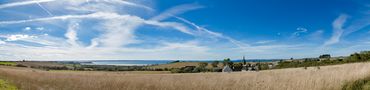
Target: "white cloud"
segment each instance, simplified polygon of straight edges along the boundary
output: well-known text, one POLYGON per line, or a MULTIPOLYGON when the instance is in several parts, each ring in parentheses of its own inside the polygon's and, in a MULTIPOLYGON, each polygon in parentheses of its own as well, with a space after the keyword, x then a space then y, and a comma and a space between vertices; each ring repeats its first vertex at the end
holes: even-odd
POLYGON ((190 29, 185 26, 182 25, 182 24, 174 22, 164 22, 152 21, 148 21, 144 23, 152 25, 154 25, 162 27, 168 27, 173 28, 180 31, 181 32, 191 35, 195 35, 194 34, 190 29))
POLYGON ((0 41, 0 46, 1 44, 5 44, 7 43, 1 40, 0 41))
POLYGON ((348 16, 344 14, 341 14, 332 24, 333 28, 333 32, 331 38, 325 42, 323 46, 326 46, 334 44, 339 42, 342 35, 344 31, 343 29, 343 25, 344 25, 346 21, 348 16))
POLYGON ((201 35, 200 33, 200 36, 210 36, 220 38, 225 39, 229 41, 235 45, 239 47, 246 47, 250 45, 241 42, 230 37, 224 35, 220 33, 214 32, 207 29, 199 26, 194 23, 191 22, 185 19, 180 17, 175 17, 178 19, 186 23, 191 25, 197 29, 199 31, 208 34, 206 35, 201 35))
POLYGON ((112 19, 105 21, 103 24, 105 31, 104 29, 104 34, 100 36, 97 38, 96 39, 100 44, 101 42, 103 46, 110 47, 120 47, 124 45, 131 44, 136 42, 134 33, 137 26, 143 23, 144 21, 144 20, 138 17, 134 16, 125 16, 121 18, 112 19))
POLYGON ((360 18, 352 20, 350 21, 352 22, 346 22, 348 15, 342 14, 333 22, 333 32, 331 38, 324 43, 323 46, 326 46, 335 44, 340 42, 342 38, 351 34, 354 32, 361 30, 366 27, 370 26, 370 20, 369 22, 370 17, 369 15, 365 15, 360 18), (345 26, 347 27, 344 27, 345 23, 346 24, 349 24, 345 26))
POLYGON ((176 15, 179 14, 181 14, 188 11, 197 9, 202 8, 204 7, 198 4, 182 4, 184 5, 179 5, 169 9, 159 15, 152 18, 149 20, 160 21, 176 15))
POLYGON ((0 9, 13 7, 27 5, 40 3, 51 2, 56 0, 28 0, 30 1, 17 2, 5 4, 0 5, 0 9))
POLYGON ((46 28, 43 27, 37 27, 36 30, 42 31, 46 28))
POLYGON ((4 21, 0 22, 0 24, 15 24, 19 23, 36 22, 55 20, 59 20, 80 19, 84 19, 88 18, 97 19, 101 19, 105 20, 102 24, 105 30, 103 35, 95 39, 99 42, 94 44, 102 43, 104 47, 105 46, 110 47, 119 47, 123 45, 131 44, 136 42, 138 41, 134 40, 135 36, 133 35, 134 31, 137 27, 138 26, 142 24, 148 24, 163 27, 170 27, 180 31, 181 32, 193 35, 193 33, 186 27, 181 25, 181 24, 173 22, 165 22, 151 21, 147 21, 141 18, 136 16, 126 15, 120 15, 115 13, 101 12, 97 12, 99 13, 95 13, 84 15, 68 15, 51 17, 26 20, 10 21, 4 21))
POLYGON ((14 41, 26 39, 33 38, 37 38, 37 36, 33 36, 21 34, 14 34, 16 35, 11 35, 7 37, 6 36, 6 41, 14 41))
POLYGON ((291 38, 295 38, 298 37, 303 33, 307 33, 308 30, 306 28, 300 27, 296 29, 297 31, 293 33, 292 32, 291 38))
POLYGON ((27 46, 16 44, 10 44, 0 45, 0 52, 6 52, 8 56, 1 56, 5 54, 3 53, 0 55, 2 59, 7 59, 14 60, 21 59, 44 60, 77 60, 81 59, 86 60, 86 59, 93 60, 100 60, 105 59, 109 60, 116 59, 129 59, 133 60, 140 59, 149 59, 147 58, 157 59, 168 60, 176 58, 187 59, 192 59, 196 58, 201 59, 199 58, 207 59, 206 55, 207 56, 212 54, 207 52, 210 48, 199 46, 197 41, 190 41, 188 42, 177 42, 179 43, 163 42, 163 46, 155 48, 146 49, 136 48, 109 48, 105 47, 87 48, 83 48, 57 47, 50 46, 46 47, 37 47, 27 46), (12 55, 17 55, 16 57, 12 55))
MULTIPOLYGON (((150 7, 143 5, 130 2, 123 0, 105 0, 105 2, 116 3, 127 5, 129 5, 142 8, 152 11, 153 11, 155 10, 150 7)), ((96 0, 99 1, 101 0, 96 0)))
POLYGON ((39 3, 36 4, 48 14, 51 16, 54 16, 49 10, 39 3))
POLYGON ((155 10, 150 7, 146 6, 142 4, 130 2, 126 0, 87 0, 89 1, 83 0, 59 0, 52 3, 47 3, 43 6, 49 7, 47 8, 54 11, 65 10, 66 10, 70 12, 71 13, 84 13, 103 12, 129 12, 131 11, 126 8, 128 7, 134 7, 138 9, 143 10, 149 11, 150 12, 155 10))
POLYGON ((73 47, 77 47, 80 45, 78 43, 77 30, 79 28, 79 24, 76 22, 71 22, 69 26, 68 27, 67 32, 65 34, 66 39, 67 37, 67 42, 73 46, 73 47))
POLYGON ((265 44, 275 42, 275 40, 264 40, 260 41, 257 41, 256 44, 265 44))
MULTIPOLYGON (((6 25, 39 22, 44 22, 61 25, 61 27, 66 27, 67 32, 63 35, 67 38, 52 36, 54 34, 46 35, 42 34, 38 35, 26 35, 18 37, 13 40, 20 40, 44 45, 42 46, 32 46, 14 42, 7 42, 1 45, 0 46, 0 52, 7 52, 0 54, 0 58, 5 59, 32 59, 43 60, 90 59, 94 60, 99 59, 211 59, 221 59, 230 56, 237 55, 241 53, 247 53, 251 55, 257 55, 252 53, 258 53, 289 50, 298 48, 302 46, 290 45, 270 45, 252 46, 218 32, 214 32, 182 18, 178 17, 177 18, 186 23, 174 22, 163 22, 162 20, 184 13, 187 11, 203 8, 203 6, 196 4, 188 4, 176 6, 163 12, 163 13, 148 20, 142 18, 138 15, 131 14, 124 11, 131 11, 127 9, 122 9, 123 5, 138 7, 145 12, 152 11, 151 8, 144 5, 120 0, 89 0, 88 2, 84 0, 60 0, 41 4, 46 8, 57 13, 59 9, 65 10, 60 12, 68 12, 67 14, 56 16, 26 20, 0 21, 0 25, 6 25), (138 39, 136 34, 137 28, 144 25, 152 25, 157 28, 170 28, 186 34, 194 36, 197 38, 202 37, 206 37, 206 39, 222 39, 232 43, 224 43, 214 42, 212 46, 204 41, 195 39, 180 41, 174 41, 170 42, 165 40, 156 43, 155 47, 146 48, 138 47, 128 47, 128 45, 135 44, 142 44, 149 41, 142 39, 138 39), (86 44, 76 36, 82 36, 83 32, 76 32, 82 30, 90 30, 84 28, 83 23, 86 19, 91 20, 97 20, 99 24, 93 24, 94 28, 98 30, 98 35, 92 38, 90 44, 86 44), (67 26, 53 21, 66 21, 71 23, 67 26), (29 37, 34 36, 38 38, 23 38, 28 36, 29 37), (186 26, 188 24, 194 27, 190 28, 186 26), (218 49, 227 51, 221 53, 218 49), (80 22, 73 22, 75 20, 82 21, 80 22), (217 50, 211 49, 209 48, 217 48, 217 50)), ((35 30, 44 30, 43 26, 42 28, 35 28, 35 30)), ((48 30, 53 28, 48 28, 48 30)))
POLYGON ((324 30, 318 30, 314 32, 309 35, 308 34, 308 39, 311 40, 319 40, 323 39, 324 30))
MULTIPOLYGON (((82 15, 68 15, 58 16, 43 18, 34 19, 24 20, 7 21, 0 21, 0 25, 15 24, 21 23, 34 22, 50 21, 53 20, 59 20, 76 19, 81 19, 92 18, 105 19, 109 19, 120 18, 121 16, 115 13, 110 13, 99 12, 90 14, 82 15)), ((128 15, 124 15, 123 17, 127 16, 128 15)))
POLYGON ((23 31, 30 31, 31 29, 31 27, 27 27, 23 28, 23 31))

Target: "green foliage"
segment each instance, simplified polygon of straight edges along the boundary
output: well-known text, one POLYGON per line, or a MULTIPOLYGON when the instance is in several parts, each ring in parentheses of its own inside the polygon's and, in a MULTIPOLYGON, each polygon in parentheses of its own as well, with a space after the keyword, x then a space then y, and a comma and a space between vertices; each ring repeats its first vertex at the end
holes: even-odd
POLYGON ((14 62, 10 62, 4 61, 0 61, 0 65, 9 66, 15 66, 17 64, 14 62))
POLYGON ((233 69, 233 71, 241 71, 243 67, 243 64, 241 63, 235 63, 231 66, 235 67, 233 69))
POLYGON ((233 62, 229 59, 231 58, 226 58, 225 60, 224 58, 223 65, 224 66, 229 65, 227 66, 233 67, 233 62))
POLYGON ((354 53, 350 55, 350 56, 346 58, 342 57, 343 58, 337 58, 336 60, 332 60, 329 58, 331 58, 329 54, 320 55, 319 58, 322 60, 310 59, 306 59, 303 61, 280 61, 276 67, 277 68, 285 68, 302 67, 318 66, 329 65, 341 64, 345 63, 360 62, 370 61, 370 51, 363 51, 359 53, 354 53))
POLYGON ((202 72, 207 72, 209 70, 206 68, 208 64, 207 62, 200 62, 199 65, 200 66, 196 68, 195 72, 199 72, 197 71, 202 72))
POLYGON ((216 67, 215 67, 211 69, 211 72, 222 72, 222 68, 216 67))
POLYGON ((181 69, 175 68, 171 70, 171 73, 184 73, 181 69))
POLYGON ((366 79, 362 79, 351 82, 347 82, 342 88, 342 90, 369 90, 368 84, 369 86, 370 84, 370 78, 364 78, 366 79))
POLYGON ((322 59, 330 59, 331 57, 331 55, 329 54, 322 54, 324 55, 320 55, 319 58, 322 59))
POLYGON ((18 90, 17 87, 16 87, 13 85, 12 85, 5 81, 0 79, 0 90, 18 90))
POLYGON ((172 63, 177 63, 181 61, 177 60, 175 61, 169 62, 172 63))
POLYGON ((270 69, 269 66, 269 64, 267 63, 259 63, 255 64, 258 65, 259 70, 265 70, 270 69))
POLYGON ((16 67, 28 67, 22 64, 17 64, 16 67))
POLYGON ((173 68, 171 69, 171 73, 193 73, 204 72, 208 70, 206 68, 202 68, 193 66, 185 66, 187 67, 177 68, 173 68))
POLYGON ((208 64, 207 62, 200 62, 199 65, 199 67, 204 68, 206 68, 208 64))

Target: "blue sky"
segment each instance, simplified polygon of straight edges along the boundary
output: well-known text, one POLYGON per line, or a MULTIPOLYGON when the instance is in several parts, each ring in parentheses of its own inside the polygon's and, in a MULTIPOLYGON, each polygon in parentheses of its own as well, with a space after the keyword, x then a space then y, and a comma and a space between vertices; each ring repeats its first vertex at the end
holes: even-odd
POLYGON ((369 50, 370 46, 370 1, 362 0, 251 0, 239 0, 233 1, 221 0, 100 0, 1 0, 0 5, 0 53, 0 60, 19 60, 23 59, 34 60, 107 60, 113 59, 128 60, 132 59, 155 60, 207 60, 228 58, 239 59, 244 55, 250 59, 294 58, 315 57, 327 53, 337 56, 347 55, 354 52, 369 50))

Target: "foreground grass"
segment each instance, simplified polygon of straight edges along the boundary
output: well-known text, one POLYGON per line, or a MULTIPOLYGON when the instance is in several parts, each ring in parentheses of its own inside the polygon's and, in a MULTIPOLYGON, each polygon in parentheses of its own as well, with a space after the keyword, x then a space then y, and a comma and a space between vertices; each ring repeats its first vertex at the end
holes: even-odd
POLYGON ((0 79, 0 90, 18 90, 15 86, 11 85, 5 81, 0 79))
POLYGON ((347 82, 361 79, 368 76, 370 72, 370 63, 354 63, 352 64, 345 64, 341 65, 325 66, 318 69, 315 67, 308 67, 307 70, 300 68, 296 68, 273 70, 269 70, 257 72, 247 72, 225 73, 200 73, 178 74, 145 74, 121 72, 99 72, 95 71, 91 72, 66 72, 44 71, 26 68, 6 67, 0 67, 0 76, 14 84, 20 89, 25 90, 340 90, 347 82))
POLYGON ((370 90, 370 77, 366 77, 366 78, 353 81, 348 82, 343 86, 342 90, 370 90))
POLYGON ((82 71, 66 70, 49 70, 49 72, 58 72, 62 73, 65 72, 74 73, 72 72, 79 73, 83 73, 81 72, 90 73, 105 73, 103 72, 110 73, 114 73, 118 74, 116 73, 123 74, 169 74, 172 72, 168 71, 120 71, 122 72, 116 71, 82 71))

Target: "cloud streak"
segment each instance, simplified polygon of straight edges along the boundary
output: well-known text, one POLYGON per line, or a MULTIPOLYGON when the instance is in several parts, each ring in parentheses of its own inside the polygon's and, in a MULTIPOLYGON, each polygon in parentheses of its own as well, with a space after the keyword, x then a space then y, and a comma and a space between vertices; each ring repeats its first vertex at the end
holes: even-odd
POLYGON ((305 28, 300 27, 296 29, 297 31, 292 34, 291 37, 292 38, 298 37, 303 33, 307 33, 308 30, 305 28))
POLYGON ((205 33, 214 37, 225 39, 229 41, 239 47, 243 47, 241 48, 249 46, 248 44, 245 44, 239 41, 227 36, 224 36, 223 34, 211 31, 205 28, 199 26, 194 23, 189 21, 185 19, 180 17, 175 17, 178 19, 184 22, 193 26, 198 30, 202 32, 206 32, 205 33))
POLYGON ((54 0, 29 0, 31 1, 17 2, 5 4, 0 5, 0 9, 8 8, 20 6, 33 4, 37 4, 42 3, 56 1, 54 0))
POLYGON ((198 4, 182 4, 184 5, 179 5, 171 8, 165 11, 159 15, 156 16, 150 19, 151 20, 156 21, 160 21, 166 19, 170 17, 172 17, 176 15, 184 13, 188 11, 194 10, 202 8, 203 8, 205 7, 198 4))
POLYGON ((326 46, 334 44, 339 42, 341 37, 342 37, 343 31, 344 33, 343 27, 346 21, 348 16, 344 14, 341 15, 332 23, 333 31, 331 38, 327 41, 325 42, 323 46, 326 46))

